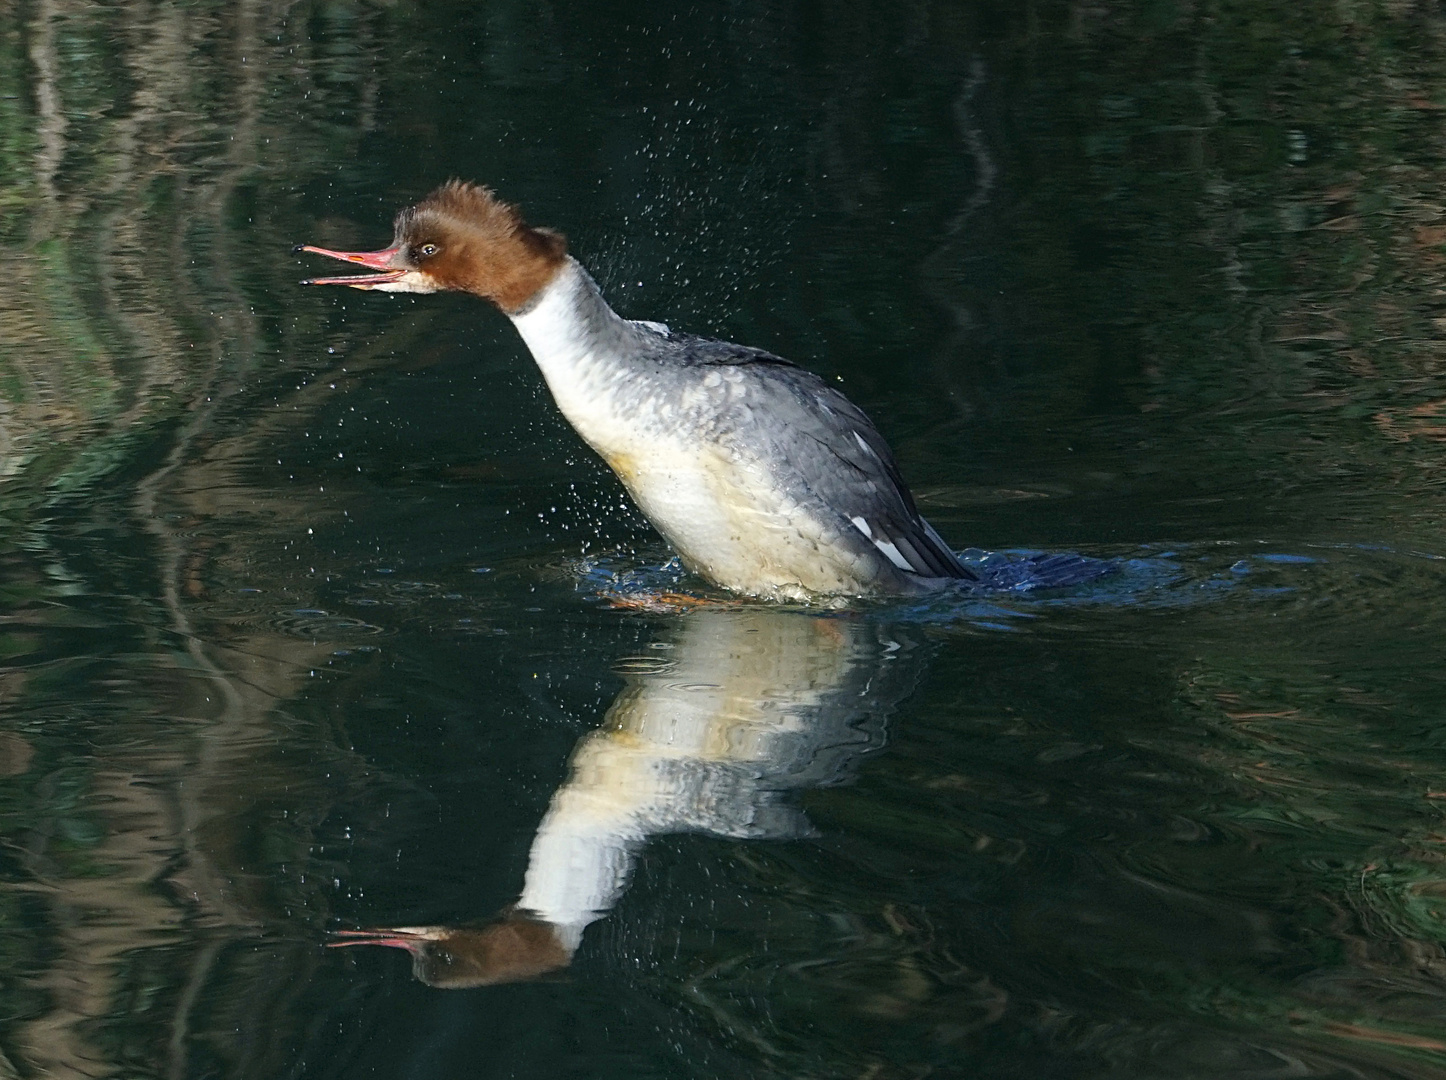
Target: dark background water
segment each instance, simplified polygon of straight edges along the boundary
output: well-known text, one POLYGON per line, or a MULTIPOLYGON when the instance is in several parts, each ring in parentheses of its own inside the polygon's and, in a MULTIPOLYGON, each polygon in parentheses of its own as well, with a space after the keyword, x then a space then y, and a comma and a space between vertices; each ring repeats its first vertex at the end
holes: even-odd
POLYGON ((0 2, 0 527, 5 538, 0 646, 0 1072, 7 1076, 1446 1077, 1443 668, 1446 329, 1446 19, 1434 2, 738 3, 734 5, 0 2), (393 212, 450 175, 484 181, 564 233, 621 313, 763 346, 839 380, 889 437, 928 515, 955 546, 1073 551, 1120 560, 1119 575, 1084 589, 820 618, 768 609, 725 614, 617 610, 603 596, 620 578, 666 581, 667 551, 562 421, 507 321, 466 296, 405 298, 301 289, 293 243, 380 247, 393 212), (415 981, 402 952, 322 947, 335 927, 481 924, 518 897, 540 820, 565 792, 627 803, 628 777, 577 769, 591 747, 646 756, 649 688, 710 700, 713 777, 692 819, 639 842, 628 886, 564 971, 539 981, 449 992, 415 981), (779 779, 790 829, 751 840, 715 787, 779 779), (796 769, 743 753, 762 716, 797 717, 796 769), (769 642, 768 662, 737 666, 717 643, 730 626, 769 642))

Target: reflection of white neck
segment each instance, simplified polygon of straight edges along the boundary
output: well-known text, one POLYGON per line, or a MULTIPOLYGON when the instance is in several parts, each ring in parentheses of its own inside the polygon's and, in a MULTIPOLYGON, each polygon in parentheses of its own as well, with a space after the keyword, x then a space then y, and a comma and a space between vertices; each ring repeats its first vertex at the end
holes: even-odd
POLYGON ((657 675, 634 676, 617 698, 602 728, 584 737, 573 754, 570 778, 556 793, 534 841, 520 907, 557 926, 567 948, 576 949, 584 928, 610 910, 625 889, 634 858, 649 835, 690 830, 740 838, 780 838, 807 833, 807 822, 781 798, 785 790, 838 781, 862 752, 881 744, 883 713, 892 702, 879 698, 874 678, 897 646, 882 644, 859 623, 768 611, 699 611, 688 616, 669 669, 657 675))
POLYGON ((597 806, 586 790, 578 791, 575 777, 557 792, 539 829, 532 847, 525 882, 518 906, 530 914, 557 927, 559 939, 567 950, 575 952, 585 927, 610 910, 624 891, 636 851, 646 837, 624 808, 597 806))

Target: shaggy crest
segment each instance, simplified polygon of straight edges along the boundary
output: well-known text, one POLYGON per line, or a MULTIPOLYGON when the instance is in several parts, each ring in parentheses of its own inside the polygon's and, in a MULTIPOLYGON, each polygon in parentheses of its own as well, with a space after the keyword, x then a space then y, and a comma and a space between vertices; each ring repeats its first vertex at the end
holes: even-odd
POLYGON ((508 313, 516 312, 550 281, 567 260, 566 240, 555 231, 529 227, 516 206, 500 201, 488 187, 452 179, 435 190, 419 203, 398 213, 395 224, 396 238, 420 269, 445 288, 471 292, 493 302, 508 313), (426 245, 436 246, 435 255, 423 254, 426 245))

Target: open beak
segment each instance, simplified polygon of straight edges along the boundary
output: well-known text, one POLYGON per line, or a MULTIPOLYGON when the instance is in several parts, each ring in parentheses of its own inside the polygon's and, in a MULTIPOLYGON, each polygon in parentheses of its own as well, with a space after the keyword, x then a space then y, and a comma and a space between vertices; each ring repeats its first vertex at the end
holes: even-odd
POLYGON ((325 947, 343 947, 357 945, 382 946, 405 949, 413 953, 426 942, 439 939, 440 935, 435 928, 381 928, 369 930, 329 930, 329 936, 334 939, 327 942, 325 947))
POLYGON ((401 252, 399 246, 372 252, 340 252, 309 245, 300 245, 293 249, 293 253, 309 252, 365 266, 382 272, 375 274, 322 277, 305 280, 301 284, 314 285, 342 285, 365 290, 397 281, 408 272, 406 268, 392 267, 392 260, 401 252))

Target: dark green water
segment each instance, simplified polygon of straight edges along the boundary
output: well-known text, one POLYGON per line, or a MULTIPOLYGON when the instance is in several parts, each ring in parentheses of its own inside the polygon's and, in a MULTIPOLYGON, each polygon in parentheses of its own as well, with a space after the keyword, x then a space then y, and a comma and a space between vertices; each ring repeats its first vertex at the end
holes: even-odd
POLYGON ((1446 537, 1446 16, 1424 1, 747 4, 0 3, 0 616, 0 1077, 1160 1077, 1446 1077, 1446 537), (475 300, 301 290, 293 243, 381 247, 393 212, 450 175, 484 181, 564 233, 622 313, 765 347, 838 379, 889 436, 926 512, 954 546, 1077 552, 1119 560, 1120 573, 1091 587, 822 617, 780 609, 620 610, 606 600, 619 581, 669 582, 666 550, 556 413, 511 326, 475 300), (324 947, 337 928, 486 925, 512 904, 564 833, 604 907, 567 965, 536 980, 449 991, 417 981, 401 950, 324 947))

